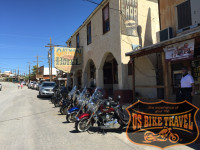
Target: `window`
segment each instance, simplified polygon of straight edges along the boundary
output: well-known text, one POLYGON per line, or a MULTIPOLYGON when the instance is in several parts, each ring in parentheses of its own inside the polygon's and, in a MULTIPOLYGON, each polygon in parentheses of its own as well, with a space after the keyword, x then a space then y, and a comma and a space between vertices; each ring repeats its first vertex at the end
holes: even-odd
POLYGON ((76 36, 76 47, 79 48, 80 48, 80 41, 79 32, 76 36))
POLYGON ((69 43, 69 48, 71 48, 71 40, 69 43))
POLYGON ((109 11, 109 4, 108 4, 103 8, 102 12, 103 20, 103 33, 105 33, 109 31, 110 29, 110 24, 109 11))
POLYGON ((177 6, 178 23, 178 29, 181 29, 192 25, 191 12, 191 7, 190 0, 186 1, 177 6))
POLYGON ((87 28, 87 42, 88 46, 92 41, 91 32, 91 23, 92 22, 88 23, 87 28))

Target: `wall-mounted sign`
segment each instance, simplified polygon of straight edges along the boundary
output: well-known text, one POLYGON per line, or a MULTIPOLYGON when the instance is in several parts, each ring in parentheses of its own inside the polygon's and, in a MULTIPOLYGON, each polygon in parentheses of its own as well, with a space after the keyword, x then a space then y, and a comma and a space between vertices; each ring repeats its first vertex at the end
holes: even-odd
POLYGON ((198 140, 199 134, 199 130, 198 126, 196 122, 196 115, 199 109, 199 108, 185 100, 185 101, 177 103, 173 103, 164 101, 154 103, 150 103, 139 101, 125 109, 129 112, 129 123, 126 131, 128 139, 135 144, 145 145, 148 146, 153 146, 162 149, 169 147, 180 145, 185 145, 193 143, 198 140))
POLYGON ((175 43, 177 44, 170 45, 164 48, 166 59, 166 60, 171 61, 182 59, 188 59, 193 58, 194 54, 194 48, 195 40, 193 39, 191 40, 186 41, 179 43, 175 43))
POLYGON ((70 73, 72 70, 73 69, 74 69, 81 66, 82 62, 82 49, 72 48, 56 47, 54 47, 54 60, 55 58, 54 64, 55 68, 56 68, 66 73, 70 73))
POLYGON ((121 18, 122 17, 121 21, 122 29, 122 34, 127 35, 133 36, 137 36, 138 17, 138 0, 121 0, 121 6, 122 14, 121 18))
POLYGON ((58 81, 67 81, 67 78, 58 78, 58 81))

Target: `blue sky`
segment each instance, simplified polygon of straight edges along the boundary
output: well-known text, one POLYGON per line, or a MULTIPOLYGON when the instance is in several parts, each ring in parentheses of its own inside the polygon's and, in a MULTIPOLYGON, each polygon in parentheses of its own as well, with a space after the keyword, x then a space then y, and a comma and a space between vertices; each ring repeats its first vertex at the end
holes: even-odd
MULTIPOLYGON (((45 48, 45 45, 49 43, 49 39, 51 35, 53 45, 54 44, 59 45, 64 45, 66 41, 73 33, 83 22, 97 6, 97 5, 88 2, 83 0, 0 0, 0 70, 2 71, 14 69, 20 68, 21 73, 25 73, 28 72, 28 66, 27 62, 32 62, 31 66, 36 65, 36 58, 33 56, 43 56, 40 59, 40 66, 44 65, 48 68, 47 58, 47 54, 48 48, 45 48)), ((93 0, 96 2, 100 3, 101 0, 93 0)))

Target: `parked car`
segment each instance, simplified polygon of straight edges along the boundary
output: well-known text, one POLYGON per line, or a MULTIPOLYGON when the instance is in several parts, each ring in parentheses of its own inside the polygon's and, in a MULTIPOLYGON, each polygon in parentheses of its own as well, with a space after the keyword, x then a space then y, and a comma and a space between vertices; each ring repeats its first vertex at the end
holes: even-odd
POLYGON ((38 83, 37 89, 36 87, 36 90, 40 90, 40 88, 43 82, 44 82, 46 81, 42 80, 38 83))
POLYGON ((37 89, 38 83, 36 82, 34 83, 33 84, 33 89, 37 89))
POLYGON ((33 84, 33 82, 31 80, 28 84, 28 88, 31 88, 31 84, 33 84))
POLYGON ((29 85, 28 83, 28 88, 33 88, 33 84, 37 82, 35 81, 30 81, 29 85))
POLYGON ((56 83, 54 82, 43 82, 41 86, 40 87, 39 93, 39 97, 44 96, 52 96, 54 93, 53 89, 56 85, 56 83))
POLYGON ((0 82, 0 92, 2 89, 2 84, 0 82))
POLYGON ((36 84, 36 81, 32 81, 34 82, 31 84, 31 89, 34 89, 34 85, 36 84))
POLYGON ((41 83, 37 83, 36 86, 36 90, 39 90, 39 84, 41 83))

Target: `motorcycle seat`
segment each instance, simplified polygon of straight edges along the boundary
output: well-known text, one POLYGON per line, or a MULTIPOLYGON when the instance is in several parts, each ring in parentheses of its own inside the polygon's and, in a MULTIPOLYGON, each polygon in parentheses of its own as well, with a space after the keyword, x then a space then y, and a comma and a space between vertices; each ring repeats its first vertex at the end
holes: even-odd
POLYGON ((112 106, 116 107, 118 104, 118 102, 116 102, 112 101, 111 103, 111 107, 112 106))

